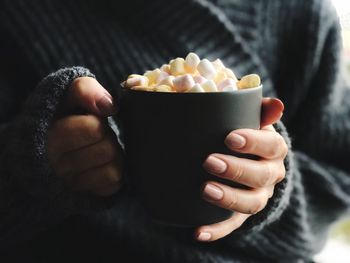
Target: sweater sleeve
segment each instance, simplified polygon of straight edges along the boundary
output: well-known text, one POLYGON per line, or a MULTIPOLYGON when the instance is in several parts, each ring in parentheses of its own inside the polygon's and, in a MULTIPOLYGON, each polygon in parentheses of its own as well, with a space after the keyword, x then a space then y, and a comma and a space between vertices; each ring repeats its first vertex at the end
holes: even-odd
MULTIPOLYGON (((1 122, 0 127, 0 212, 0 244, 8 245, 29 239, 40 231, 74 213, 103 209, 111 204, 113 198, 106 198, 91 196, 87 194, 75 193, 65 186, 63 180, 56 176, 47 159, 46 140, 48 129, 58 106, 64 97, 67 89, 75 78, 86 76, 95 77, 87 69, 80 67, 73 67, 59 70, 44 78, 32 92, 23 105, 17 105, 11 95, 7 91, 3 82, 1 87, 1 99, 10 103, 1 104, 2 108, 11 104, 21 108, 16 116, 9 120, 1 122)), ((0 110, 9 111, 6 108, 0 110)))
POLYGON ((289 136, 284 128, 278 130, 288 142, 290 135, 293 139, 293 152, 291 148, 285 164, 287 169, 286 180, 277 186, 277 191, 265 209, 260 213, 248 219, 240 230, 227 237, 225 243, 237 248, 246 249, 257 252, 257 256, 275 259, 281 256, 285 259, 310 258, 322 248, 327 238, 329 227, 335 222, 347 214, 350 207, 350 167, 348 159, 350 155, 350 86, 346 80, 344 66, 342 62, 342 50, 339 20, 334 8, 330 6, 328 1, 313 1, 315 11, 313 15, 317 17, 315 25, 318 29, 315 33, 315 27, 311 28, 308 45, 315 45, 310 50, 307 62, 310 71, 303 73, 313 75, 305 77, 311 80, 307 86, 293 87, 297 89, 303 88, 306 94, 295 115, 288 125, 289 136))

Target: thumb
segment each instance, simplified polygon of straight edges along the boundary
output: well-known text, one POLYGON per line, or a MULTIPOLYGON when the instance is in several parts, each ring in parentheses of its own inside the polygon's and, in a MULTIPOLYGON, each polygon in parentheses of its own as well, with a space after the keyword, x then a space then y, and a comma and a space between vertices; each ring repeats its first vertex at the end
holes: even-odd
POLYGON ((282 117, 284 109, 284 105, 282 101, 278 99, 274 98, 263 98, 262 104, 261 123, 261 127, 267 126, 275 123, 282 117))
POLYGON ((102 117, 106 117, 116 113, 116 106, 111 95, 96 79, 89 77, 81 77, 74 80, 71 86, 68 91, 63 107, 63 111, 67 113, 71 113, 75 111, 82 111, 102 117))

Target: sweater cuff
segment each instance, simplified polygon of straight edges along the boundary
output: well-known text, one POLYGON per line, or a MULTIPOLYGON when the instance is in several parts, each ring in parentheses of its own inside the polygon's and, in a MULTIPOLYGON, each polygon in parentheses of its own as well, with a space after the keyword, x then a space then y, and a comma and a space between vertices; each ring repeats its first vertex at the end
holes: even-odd
POLYGON ((47 202, 59 210, 68 214, 73 212, 86 211, 93 209, 102 208, 108 205, 110 198, 98 197, 88 194, 75 192, 67 187, 62 178, 58 177, 55 173, 49 162, 47 154, 47 138, 48 130, 53 120, 54 116, 68 89, 71 85, 74 79, 81 77, 95 77, 88 69, 80 67, 73 67, 61 69, 49 75, 41 81, 22 107, 21 114, 12 122, 11 133, 5 149, 8 169, 11 173, 10 184, 20 188, 25 192, 41 202, 47 202))
POLYGON ((265 227, 278 219, 289 205, 292 189, 293 172, 295 168, 294 163, 293 153, 291 150, 291 142, 285 127, 283 123, 279 121, 278 123, 274 124, 274 128, 284 139, 287 145, 289 150, 287 155, 284 161, 286 172, 285 179, 280 182, 281 183, 276 184, 273 196, 269 200, 265 208, 261 211, 255 215, 249 217, 241 227, 236 232, 237 234, 243 232, 247 235, 247 231, 251 232, 255 232, 260 231, 265 227))

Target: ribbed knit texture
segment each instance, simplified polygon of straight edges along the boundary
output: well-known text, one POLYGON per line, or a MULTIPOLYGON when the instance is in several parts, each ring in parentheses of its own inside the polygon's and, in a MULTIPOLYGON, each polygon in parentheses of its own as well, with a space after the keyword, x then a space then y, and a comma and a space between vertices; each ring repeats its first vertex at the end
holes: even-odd
POLYGON ((7 0, 2 3, 0 10, 0 33, 3 39, 0 43, 0 245, 2 262, 63 262, 69 260, 78 262, 288 262, 307 261, 322 248, 329 226, 341 217, 350 206, 350 169, 348 158, 350 151, 350 91, 341 75, 340 60, 341 43, 337 15, 327 0, 300 0, 279 1, 273 0, 230 0, 152 1, 130 0, 125 2, 123 9, 118 1, 48 0, 37 1, 7 0), (54 115, 72 81, 79 76, 95 76, 117 100, 119 83, 130 73, 139 73, 156 67, 177 56, 185 56, 190 50, 210 59, 220 58, 240 76, 254 71, 262 76, 265 96, 280 96, 286 105, 283 121, 274 126, 291 148, 285 162, 287 178, 277 185, 273 196, 264 210, 248 219, 240 229, 213 243, 200 243, 192 239, 193 229, 172 228, 156 224, 149 219, 131 189, 127 188, 111 198, 99 198, 71 192, 55 175, 47 160, 46 151, 46 136, 54 115))

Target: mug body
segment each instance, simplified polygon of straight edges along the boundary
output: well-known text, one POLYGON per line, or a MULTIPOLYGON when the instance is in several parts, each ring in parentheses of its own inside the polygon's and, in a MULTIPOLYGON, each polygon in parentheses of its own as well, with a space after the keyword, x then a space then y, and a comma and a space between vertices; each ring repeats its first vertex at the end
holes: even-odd
POLYGON ((260 123, 262 92, 262 86, 254 88, 229 92, 195 93, 171 93, 138 91, 122 88, 119 101, 120 109, 117 118, 122 130, 126 156, 126 180, 138 193, 146 209, 154 220, 171 225, 192 227, 207 224, 215 223, 229 218, 233 212, 213 205, 204 200, 201 195, 201 187, 208 179, 234 186, 238 185, 207 173, 201 165, 210 153, 235 154, 224 145, 224 138, 233 130, 241 128, 260 129, 260 123))

